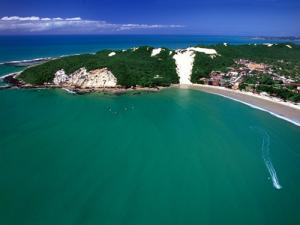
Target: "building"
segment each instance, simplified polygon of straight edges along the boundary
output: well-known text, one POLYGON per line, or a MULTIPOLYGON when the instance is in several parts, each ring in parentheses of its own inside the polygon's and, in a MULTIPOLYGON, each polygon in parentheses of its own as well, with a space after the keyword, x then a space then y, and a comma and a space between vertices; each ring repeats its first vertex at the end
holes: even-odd
POLYGON ((237 90, 239 89, 239 86, 240 84, 241 83, 237 82, 233 84, 232 89, 237 90))
POLYGON ((300 83, 292 82, 294 83, 289 83, 288 86, 291 86, 296 87, 296 90, 299 94, 300 92, 300 83))

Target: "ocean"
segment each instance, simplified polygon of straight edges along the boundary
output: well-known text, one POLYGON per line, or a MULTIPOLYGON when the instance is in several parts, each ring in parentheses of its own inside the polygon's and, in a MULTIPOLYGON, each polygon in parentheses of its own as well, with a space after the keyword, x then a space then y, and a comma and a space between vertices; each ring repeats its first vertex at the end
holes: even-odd
POLYGON ((51 57, 82 53, 91 53, 105 49, 125 49, 133 47, 148 45, 155 47, 165 47, 175 49, 198 45, 198 44, 205 45, 220 44, 224 43, 235 44, 273 43, 286 42, 281 40, 261 40, 248 37, 222 36, 176 35, 104 35, 100 36, 96 35, 88 35, 66 36, 62 35, 58 36, 52 35, 54 36, 0 36, 0 62, 30 59, 46 57, 51 57))
MULTIPOLYGON (((271 225, 278 224, 293 225, 300 224, 300 168, 300 127, 261 111, 223 97, 193 90, 171 88, 155 93, 130 93, 118 96, 114 95, 97 93, 85 95, 73 95, 61 90, 40 89, 36 90, 13 89, 0 91, 0 223, 6 225, 90 225, 94 224, 131 225, 148 225, 160 224, 169 225, 218 224, 271 225)), ((254 40, 238 37, 180 36, 45 36, 40 37, 28 36, 19 37, 0 37, 0 58, 1 62, 97 51, 104 48, 117 49, 142 45, 163 46, 173 48, 182 48, 190 45, 228 42, 234 44, 247 43, 254 40)), ((8 66, 0 66, 1 75, 22 69, 8 66)))

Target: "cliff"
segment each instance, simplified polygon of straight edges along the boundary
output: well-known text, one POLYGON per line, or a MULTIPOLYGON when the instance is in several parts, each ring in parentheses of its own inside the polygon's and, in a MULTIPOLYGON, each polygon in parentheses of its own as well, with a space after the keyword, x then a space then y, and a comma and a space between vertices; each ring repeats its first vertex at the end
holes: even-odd
POLYGON ((62 69, 56 72, 53 81, 54 84, 65 88, 81 88, 85 89, 94 88, 107 88, 116 87, 117 85, 117 80, 115 76, 107 68, 97 69, 89 71, 84 67, 83 67, 68 75, 67 76, 66 72, 62 69))

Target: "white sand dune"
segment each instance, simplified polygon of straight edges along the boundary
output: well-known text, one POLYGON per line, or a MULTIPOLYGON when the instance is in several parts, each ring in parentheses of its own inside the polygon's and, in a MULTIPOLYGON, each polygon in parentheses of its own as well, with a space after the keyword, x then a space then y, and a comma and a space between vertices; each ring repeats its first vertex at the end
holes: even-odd
POLYGON ((159 54, 162 50, 162 48, 155 48, 157 49, 153 49, 151 55, 151 57, 153 57, 159 54))
POLYGON ((269 47, 272 47, 274 45, 269 43, 265 43, 262 45, 265 45, 269 47))
POLYGON ((191 47, 189 48, 188 48, 185 50, 192 51, 208 54, 211 55, 217 55, 217 53, 215 49, 202 48, 198 47, 191 47))
POLYGON ((172 57, 176 60, 175 61, 177 68, 177 73, 179 77, 180 78, 179 83, 183 85, 192 84, 190 78, 191 80, 191 76, 193 67, 195 52, 198 52, 208 54, 212 56, 216 56, 217 54, 216 50, 214 49, 203 48, 197 47, 191 47, 189 48, 176 50, 176 54, 172 57))
POLYGON ((181 84, 192 84, 190 80, 190 79, 192 72, 193 64, 195 55, 193 51, 180 51, 182 52, 177 52, 173 57, 175 60, 177 68, 177 73, 180 79, 179 82, 181 84))
POLYGON ((114 52, 112 52, 107 55, 110 57, 111 57, 117 54, 114 52))

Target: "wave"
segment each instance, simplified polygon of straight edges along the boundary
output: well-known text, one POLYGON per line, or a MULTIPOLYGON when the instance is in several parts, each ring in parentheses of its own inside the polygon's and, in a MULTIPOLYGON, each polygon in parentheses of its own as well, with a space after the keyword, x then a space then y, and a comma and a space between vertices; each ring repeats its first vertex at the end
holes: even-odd
POLYGON ((46 57, 44 58, 40 58, 30 59, 18 60, 12 61, 0 62, 0 66, 7 65, 17 66, 16 65, 28 64, 42 62, 47 61, 53 59, 50 57, 46 57))
POLYGON ((7 74, 3 75, 0 75, 0 80, 3 80, 7 77, 12 76, 18 74, 18 72, 14 73, 16 72, 7 74))
POLYGON ((268 133, 264 130, 256 127, 250 127, 253 129, 257 130, 262 136, 262 148, 261 146, 262 152, 262 157, 266 167, 271 177, 271 178, 274 188, 279 189, 283 188, 282 187, 279 182, 276 171, 272 163, 270 156, 270 137, 268 133))
POLYGON ((55 57, 44 57, 29 59, 20 60, 16 60, 0 62, 0 66, 3 65, 14 65, 30 63, 34 63, 47 61, 59 58, 71 56, 76 56, 81 54, 78 53, 74 53, 76 54, 70 54, 62 55, 55 57))
POLYGON ((76 92, 66 88, 62 88, 62 89, 71 94, 78 94, 76 92))
POLYGON ((252 108, 254 108, 268 113, 276 117, 284 120, 293 124, 297 126, 300 126, 300 121, 296 121, 286 117, 280 115, 273 112, 257 106, 251 104, 240 100, 234 99, 236 98, 228 97, 228 96, 217 93, 214 93, 214 94, 230 99, 241 103, 251 107, 252 108))

